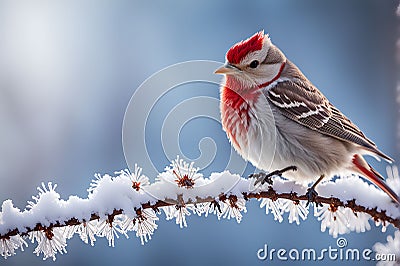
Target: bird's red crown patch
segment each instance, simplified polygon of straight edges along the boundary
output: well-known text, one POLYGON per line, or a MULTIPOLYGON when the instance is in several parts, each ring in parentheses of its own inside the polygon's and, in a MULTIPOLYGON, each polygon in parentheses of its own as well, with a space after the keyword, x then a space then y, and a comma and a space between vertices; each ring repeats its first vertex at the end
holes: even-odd
POLYGON ((248 53, 262 49, 262 47, 265 35, 264 36, 264 31, 260 31, 249 38, 243 41, 237 43, 229 49, 226 55, 228 62, 234 64, 238 64, 248 53))

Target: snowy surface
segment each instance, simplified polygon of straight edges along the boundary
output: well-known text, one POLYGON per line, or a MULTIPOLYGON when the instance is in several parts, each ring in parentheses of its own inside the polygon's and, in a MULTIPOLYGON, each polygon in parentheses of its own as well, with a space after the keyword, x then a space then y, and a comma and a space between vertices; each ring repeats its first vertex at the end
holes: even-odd
MULTIPOLYGON (((5 258, 14 254, 17 249, 27 246, 28 242, 37 243, 37 247, 34 252, 38 256, 43 253, 43 259, 54 258, 57 253, 66 253, 67 240, 77 234, 84 242, 93 244, 97 237, 107 237, 110 246, 114 246, 115 239, 122 235, 128 236, 128 231, 134 231, 143 244, 149 240, 157 227, 158 213, 151 208, 143 209, 143 204, 154 205, 161 202, 160 208, 165 214, 167 220, 174 220, 181 227, 187 227, 186 217, 192 214, 207 216, 214 213, 219 218, 235 219, 239 223, 246 210, 246 201, 243 196, 270 190, 269 184, 254 187, 254 179, 246 179, 227 171, 211 174, 208 178, 204 178, 193 165, 177 159, 160 174, 155 183, 150 184, 148 178, 141 174, 141 169, 136 167, 134 174, 124 170, 111 175, 96 175, 89 188, 87 198, 72 196, 65 200, 56 192, 56 185, 49 183, 38 188, 39 192, 28 204, 24 211, 14 207, 11 200, 7 200, 2 203, 0 215, 0 253, 5 258), (16 229, 18 233, 5 237, 1 237, 16 229), (67 224, 72 219, 76 219, 80 224, 67 224), (122 211, 110 217, 117 209, 122 211)), ((260 207, 265 208, 266 214, 271 213, 277 221, 282 222, 286 212, 290 223, 300 224, 301 220, 307 219, 310 206, 314 206, 314 214, 321 223, 321 231, 328 230, 333 237, 353 231, 364 232, 370 229, 371 215, 364 213, 355 213, 349 208, 342 207, 332 208, 328 203, 321 206, 314 204, 308 205, 306 201, 295 201, 278 197, 277 199, 260 198, 260 207)), ((393 203, 385 193, 356 176, 340 177, 334 181, 327 181, 316 187, 319 195, 325 197, 335 197, 344 202, 355 199, 356 204, 372 209, 376 207, 378 211, 384 210, 389 217, 396 218, 400 217, 400 208, 393 203)), ((305 194, 308 188, 274 176, 273 189, 277 195, 281 193, 305 194)), ((388 168, 388 183, 398 193, 400 181, 397 168, 388 168)), ((399 244, 399 238, 397 234, 393 241, 399 244)), ((382 225, 384 230, 388 224, 377 222, 382 225)))

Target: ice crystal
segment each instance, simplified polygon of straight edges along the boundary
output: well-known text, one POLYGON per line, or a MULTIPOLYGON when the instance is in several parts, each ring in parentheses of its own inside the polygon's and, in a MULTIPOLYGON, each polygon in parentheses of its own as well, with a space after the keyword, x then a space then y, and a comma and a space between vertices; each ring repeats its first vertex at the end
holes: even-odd
POLYGON ((148 177, 142 174, 142 168, 138 167, 137 163, 136 165, 135 163, 135 169, 133 173, 132 173, 127 169, 126 169, 122 171, 116 172, 116 174, 129 177, 129 178, 132 182, 132 188, 136 190, 136 191, 140 191, 144 187, 149 185, 150 184, 149 179, 148 177))
POLYGON ((370 225, 369 220, 371 216, 365 213, 356 213, 350 208, 339 207, 335 208, 325 203, 322 207, 315 207, 314 211, 314 215, 318 216, 318 220, 321 221, 321 231, 324 232, 329 227, 329 234, 336 238, 340 234, 344 234, 353 231, 360 232, 364 232, 371 229, 370 225))
POLYGON ((77 227, 76 231, 79 235, 80 239, 85 243, 88 244, 89 240, 90 240, 91 247, 92 246, 94 246, 94 242, 96 241, 95 235, 97 235, 98 229, 98 220, 91 220, 93 221, 85 222, 84 222, 77 227))
POLYGON ((38 246, 35 248, 34 253, 38 256, 43 252, 43 261, 51 257, 55 261, 57 252, 61 254, 67 253, 66 248, 67 244, 66 243, 66 239, 63 233, 63 229, 59 228, 53 228, 51 231, 51 237, 49 237, 49 233, 42 231, 34 231, 29 234, 29 238, 32 243, 37 242, 38 246))
POLYGON ((344 208, 344 213, 347 219, 347 225, 350 230, 351 231, 355 231, 358 233, 367 231, 371 229, 371 224, 370 226, 369 220, 371 216, 365 213, 361 213, 359 212, 355 213, 352 209, 348 208, 344 208))
POLYGON ((166 171, 170 173, 170 176, 176 178, 173 180, 167 180, 170 181, 175 182, 179 187, 192 188, 195 186, 196 182, 197 179, 202 177, 202 175, 198 173, 199 168, 195 168, 193 162, 189 163, 185 162, 183 159, 179 159, 179 155, 176 159, 171 162, 170 166, 165 168, 166 171))
POLYGON ((175 219, 176 224, 179 224, 180 228, 187 227, 186 216, 190 216, 191 214, 186 206, 182 205, 177 205, 173 206, 168 206, 161 208, 164 210, 166 217, 167 220, 175 219))
POLYGON ((123 233, 127 236, 126 232, 131 231, 136 231, 136 236, 140 238, 142 245, 150 240, 155 230, 159 226, 155 223, 159 219, 156 214, 152 209, 137 209, 135 218, 131 218, 127 216, 123 216, 119 225, 123 233))
POLYGON ((314 216, 317 216, 319 221, 321 221, 321 231, 324 232, 329 227, 329 234, 336 238, 339 234, 343 234, 348 233, 352 231, 360 232, 364 232, 371 229, 371 224, 370 226, 369 220, 371 216, 365 213, 354 212, 351 208, 346 208, 341 206, 337 207, 330 206, 329 204, 323 204, 323 207, 314 207, 314 216))
POLYGON ((32 199, 35 201, 30 201, 26 202, 28 203, 26 208, 28 209, 26 210, 30 210, 35 207, 35 206, 40 200, 43 196, 49 193, 55 193, 57 198, 58 196, 58 195, 55 191, 57 184, 54 184, 53 186, 52 182, 48 182, 46 187, 45 183, 42 182, 41 185, 43 186, 37 188, 39 192, 37 196, 32 196, 32 199))
POLYGON ((24 251, 24 246, 28 246, 27 242, 19 235, 15 235, 17 236, 12 236, 8 238, 0 239, 0 253, 6 260, 8 256, 12 256, 16 254, 15 251, 21 248, 22 251, 24 251))
POLYGON ((190 205, 186 207, 191 210, 193 213, 199 215, 197 216, 201 216, 203 213, 207 213, 208 212, 208 208, 209 202, 204 202, 202 203, 190 204, 190 205))
POLYGON ((245 213, 247 212, 246 205, 245 207, 246 201, 242 198, 237 198, 236 196, 232 195, 231 195, 223 202, 225 203, 221 205, 221 214, 216 214, 220 216, 219 217, 227 218, 228 219, 235 218, 238 223, 240 223, 242 219, 243 216, 241 212, 243 211, 245 213))
POLYGON ((323 204, 323 207, 314 207, 314 215, 318 217, 318 220, 321 221, 321 232, 325 232, 328 227, 329 229, 329 234, 336 238, 337 238, 339 234, 344 234, 349 232, 348 221, 345 214, 343 206, 333 209, 327 204, 323 204))
POLYGON ((97 173, 93 176, 95 177, 91 182, 89 188, 86 190, 90 193, 93 193, 96 189, 100 183, 103 177, 102 178, 101 174, 97 173))
POLYGON ((221 217, 222 211, 221 205, 225 205, 226 204, 222 202, 218 200, 220 199, 215 199, 214 201, 207 203, 204 204, 204 209, 205 217, 208 217, 208 214, 212 214, 217 215, 218 219, 222 218, 221 217))
POLYGON ((64 227, 63 236, 67 239, 71 239, 77 231, 80 225, 74 225, 70 226, 66 226, 64 227))
POLYGON ((115 238, 119 239, 119 237, 118 233, 123 234, 125 234, 118 225, 118 219, 114 220, 109 218, 105 219, 103 219, 98 223, 97 228, 98 228, 97 235, 101 237, 105 237, 108 240, 109 246, 114 247, 115 242, 115 238))
POLYGON ((375 220, 375 224, 377 227, 382 226, 381 230, 384 234, 386 232, 388 224, 386 222, 379 219, 377 220, 375 220))
POLYGON ((274 220, 281 222, 283 221, 283 217, 280 210, 281 210, 282 206, 281 202, 278 198, 278 200, 273 200, 269 198, 261 198, 257 200, 260 201, 260 208, 265 208, 265 212, 267 215, 271 211, 274 217, 274 220))
POLYGON ((126 232, 133 231, 134 223, 133 224, 134 219, 129 217, 125 215, 122 216, 122 219, 120 225, 121 230, 126 233, 126 232))
POLYGON ((281 209, 281 215, 286 212, 290 213, 288 218, 290 223, 296 222, 297 225, 301 224, 300 223, 300 217, 303 221, 304 220, 306 219, 309 212, 308 209, 307 203, 306 201, 298 202, 300 201, 285 200, 281 200, 283 201, 281 209))

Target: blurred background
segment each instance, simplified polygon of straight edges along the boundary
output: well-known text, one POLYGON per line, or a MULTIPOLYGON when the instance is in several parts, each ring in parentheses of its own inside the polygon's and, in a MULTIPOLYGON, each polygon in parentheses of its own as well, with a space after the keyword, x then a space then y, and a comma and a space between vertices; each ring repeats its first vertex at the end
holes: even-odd
MULTIPOLYGON (((352 119, 387 154, 400 161, 397 134, 396 84, 399 78, 399 69, 396 63, 396 41, 399 35, 399 22, 396 16, 397 1, 364 0, 354 1, 283 0, 277 1, 216 1, 212 2, 192 1, 0 1, 0 202, 10 198, 22 210, 42 181, 58 183, 58 190, 64 200, 70 195, 87 196, 87 190, 94 173, 112 173, 127 167, 122 148, 121 132, 125 109, 134 91, 144 80, 157 71, 172 64, 188 60, 201 59, 224 61, 225 52, 235 43, 262 29, 269 32, 272 40, 334 104, 352 119)), ((256 252, 266 244, 272 248, 319 248, 336 247, 336 239, 320 231, 320 223, 311 216, 299 226, 284 221, 281 225, 257 206, 259 202, 251 201, 240 225, 232 220, 217 221, 217 217, 188 216, 188 228, 182 229, 172 221, 165 221, 163 214, 152 240, 143 247, 133 233, 128 240, 123 237, 117 240, 115 248, 109 248, 106 239, 97 239, 95 247, 87 246, 76 236, 68 242, 68 254, 58 256, 55 263, 50 260, 44 262, 33 254, 34 245, 6 260, 0 259, 0 265, 70 265, 74 264, 97 265, 260 265, 272 262, 257 260, 256 252)), ((212 136, 217 145, 216 159, 203 173, 223 170, 230 146, 219 123, 195 119, 183 127, 180 142, 183 153, 190 158, 198 157, 198 141, 205 136, 212 136)), ((206 95, 218 98, 218 86, 210 84, 178 88, 165 97, 151 117, 161 122, 172 106, 193 95, 206 95)), ((372 230, 366 233, 345 235, 349 248, 371 248, 375 242, 386 242, 387 233, 394 234, 391 226, 385 234, 373 225, 372 230)), ((168 162, 162 152, 160 136, 153 132, 149 149, 160 171, 168 162)), ((385 162, 379 163, 371 159, 371 164, 385 174, 385 162)), ((294 264, 275 260, 274 264, 294 264)), ((326 261, 328 265, 336 262, 326 261)))

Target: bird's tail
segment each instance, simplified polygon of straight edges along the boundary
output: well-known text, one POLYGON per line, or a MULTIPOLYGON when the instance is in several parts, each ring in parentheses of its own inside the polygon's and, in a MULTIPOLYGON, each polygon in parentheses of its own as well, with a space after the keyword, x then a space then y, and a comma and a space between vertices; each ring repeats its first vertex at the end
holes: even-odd
POLYGON ((390 198, 400 205, 400 198, 384 181, 384 179, 381 174, 380 174, 367 163, 363 157, 357 154, 353 157, 352 163, 353 161, 354 168, 356 171, 364 176, 390 196, 390 198))

